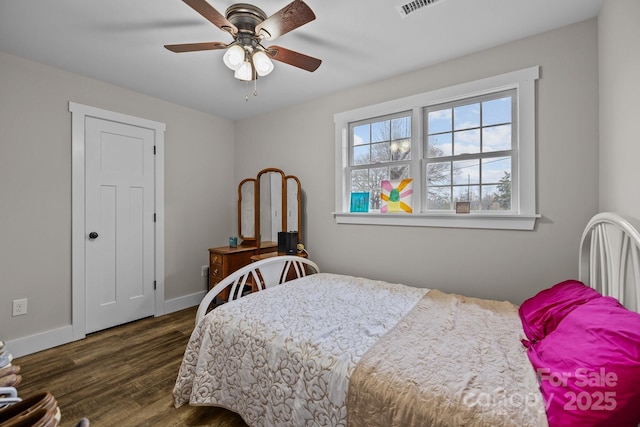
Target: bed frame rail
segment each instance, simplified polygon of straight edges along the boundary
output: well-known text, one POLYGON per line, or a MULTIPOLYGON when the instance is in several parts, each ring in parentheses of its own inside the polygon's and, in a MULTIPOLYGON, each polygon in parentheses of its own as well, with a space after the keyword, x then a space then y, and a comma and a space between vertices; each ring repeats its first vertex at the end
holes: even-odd
POLYGON ((273 286, 279 285, 287 281, 320 272, 319 267, 314 262, 302 257, 290 255, 276 256, 254 262, 234 272, 215 285, 204 297, 199 306, 196 316, 196 325, 205 316, 214 300, 224 289, 229 288, 229 295, 227 301, 232 301, 242 297, 245 293, 245 285, 252 285, 260 291, 273 286))
POLYGON ((581 239, 579 261, 579 280, 595 289, 605 296, 612 296, 629 309, 640 312, 640 233, 628 220, 615 213, 606 212, 595 215, 586 226, 581 239))

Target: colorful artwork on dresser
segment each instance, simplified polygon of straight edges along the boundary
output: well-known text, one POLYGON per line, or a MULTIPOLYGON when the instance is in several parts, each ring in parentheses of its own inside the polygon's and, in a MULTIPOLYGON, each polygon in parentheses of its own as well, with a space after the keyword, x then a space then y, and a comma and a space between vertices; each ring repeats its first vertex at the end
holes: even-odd
POLYGON ((380 212, 385 213, 412 213, 412 179, 404 179, 400 180, 385 180, 381 181, 381 207, 380 212))

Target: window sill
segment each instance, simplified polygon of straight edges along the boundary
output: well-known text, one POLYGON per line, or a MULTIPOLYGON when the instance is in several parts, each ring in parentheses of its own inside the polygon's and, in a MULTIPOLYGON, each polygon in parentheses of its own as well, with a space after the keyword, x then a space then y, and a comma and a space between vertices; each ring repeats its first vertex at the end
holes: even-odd
POLYGON ((542 216, 538 214, 526 215, 502 214, 458 214, 452 213, 430 214, 401 214, 359 213, 349 213, 333 212, 337 224, 382 225, 424 227, 473 228, 480 229, 525 230, 529 231, 534 229, 536 220, 542 216))

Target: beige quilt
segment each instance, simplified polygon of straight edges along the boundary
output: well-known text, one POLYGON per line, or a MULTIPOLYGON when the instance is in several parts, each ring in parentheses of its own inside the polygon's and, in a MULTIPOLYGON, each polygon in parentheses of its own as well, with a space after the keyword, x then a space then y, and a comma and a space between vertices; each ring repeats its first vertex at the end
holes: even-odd
POLYGON ((381 339, 363 356, 350 379, 347 408, 349 427, 474 426, 547 426, 545 410, 534 371, 520 343, 523 336, 516 306, 509 303, 461 297, 431 290, 395 328, 381 339))

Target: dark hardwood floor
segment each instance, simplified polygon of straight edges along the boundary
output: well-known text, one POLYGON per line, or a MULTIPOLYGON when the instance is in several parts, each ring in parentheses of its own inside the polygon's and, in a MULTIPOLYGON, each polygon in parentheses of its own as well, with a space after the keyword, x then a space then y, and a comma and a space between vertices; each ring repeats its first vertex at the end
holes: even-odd
POLYGON ((148 318, 89 335, 85 339, 16 359, 12 362, 21 367, 22 383, 17 387, 20 397, 25 398, 42 391, 50 391, 56 398, 62 414, 61 427, 73 427, 83 417, 88 417, 92 427, 107 426, 200 426, 247 427, 238 415, 220 408, 183 406, 177 409, 173 406, 172 390, 187 342, 194 325, 196 307, 155 318, 148 318))

